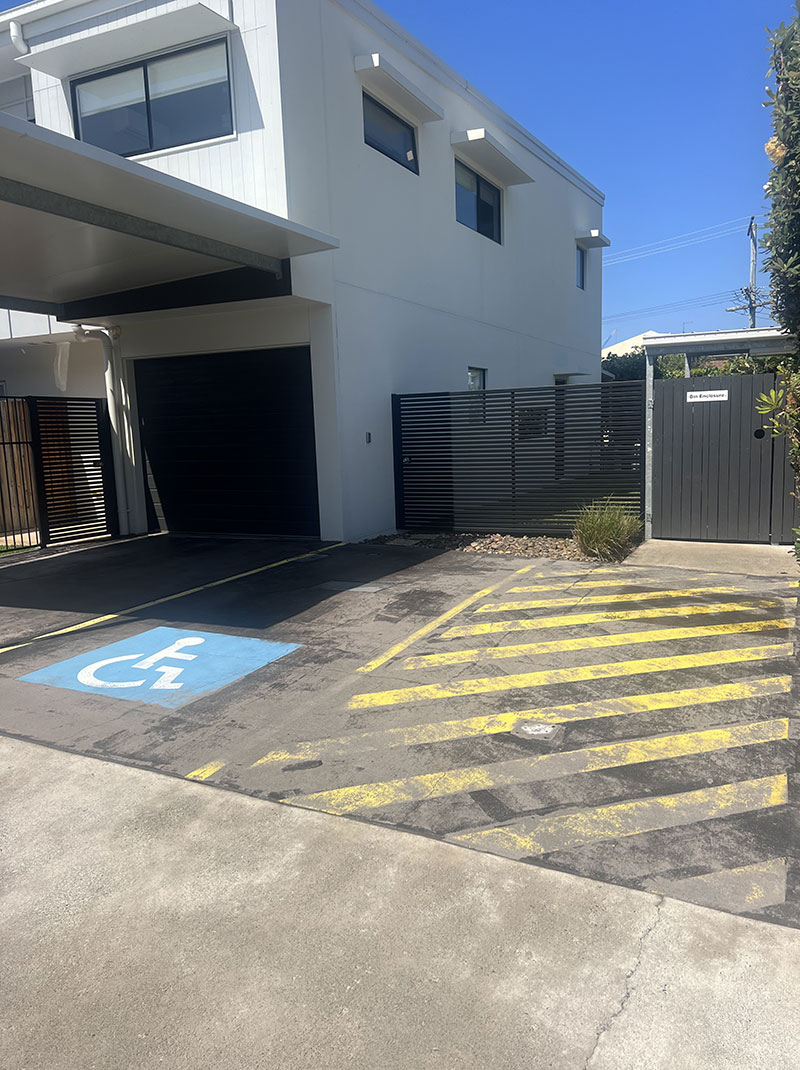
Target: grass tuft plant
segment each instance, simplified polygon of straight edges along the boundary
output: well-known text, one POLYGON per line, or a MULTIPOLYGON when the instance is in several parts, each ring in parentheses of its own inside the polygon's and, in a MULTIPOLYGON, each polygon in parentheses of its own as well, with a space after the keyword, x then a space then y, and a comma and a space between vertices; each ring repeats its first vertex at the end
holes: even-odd
POLYGON ((609 498, 584 506, 578 515, 573 532, 573 536, 582 552, 603 561, 622 561, 641 537, 642 525, 640 518, 624 505, 609 498))

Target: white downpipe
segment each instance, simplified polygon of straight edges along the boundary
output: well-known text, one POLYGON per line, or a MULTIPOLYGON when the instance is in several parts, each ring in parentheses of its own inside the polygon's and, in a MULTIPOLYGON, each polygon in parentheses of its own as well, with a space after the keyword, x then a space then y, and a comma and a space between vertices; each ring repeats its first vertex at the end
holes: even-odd
POLYGON ((22 26, 16 21, 9 22, 9 32, 11 41, 16 51, 21 55, 25 55, 29 53, 30 49, 24 37, 22 26))
POLYGON ((125 417, 125 399, 120 396, 120 385, 122 381, 118 348, 118 343, 121 332, 120 327, 86 329, 77 324, 72 330, 77 341, 96 339, 101 342, 105 360, 105 384, 112 434, 112 452, 120 527, 120 534, 132 534, 131 497, 129 491, 132 465, 125 463, 125 456, 132 456, 128 447, 127 421, 125 417))

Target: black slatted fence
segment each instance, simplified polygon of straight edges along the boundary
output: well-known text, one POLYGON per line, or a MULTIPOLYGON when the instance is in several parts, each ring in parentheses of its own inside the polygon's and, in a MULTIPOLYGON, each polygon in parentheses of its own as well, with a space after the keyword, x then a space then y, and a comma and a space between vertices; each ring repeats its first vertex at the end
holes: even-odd
POLYGON ((28 397, 0 399, 0 549, 8 550, 118 534, 118 529, 109 422, 105 399, 28 397))
POLYGON ((641 516, 643 508, 645 418, 643 382, 612 383, 393 396, 397 526, 409 530, 425 530, 564 535, 572 531, 577 513, 586 503, 613 498, 641 516))

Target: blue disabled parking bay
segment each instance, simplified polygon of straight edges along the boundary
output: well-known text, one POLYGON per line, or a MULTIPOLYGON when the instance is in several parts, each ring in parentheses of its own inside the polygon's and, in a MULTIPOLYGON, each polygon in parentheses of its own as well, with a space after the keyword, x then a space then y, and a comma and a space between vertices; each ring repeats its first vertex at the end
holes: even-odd
POLYGON ((57 663, 19 678, 24 681, 93 694, 103 694, 120 699, 175 709, 229 685, 298 649, 298 644, 272 642, 238 636, 158 627, 138 635, 57 663))

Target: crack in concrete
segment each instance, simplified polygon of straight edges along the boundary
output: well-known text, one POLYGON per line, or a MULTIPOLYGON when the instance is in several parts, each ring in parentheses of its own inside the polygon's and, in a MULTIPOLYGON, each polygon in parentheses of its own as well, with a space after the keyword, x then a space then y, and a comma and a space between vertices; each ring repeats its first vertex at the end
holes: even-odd
POLYGON ((644 929, 639 938, 636 959, 624 979, 624 991, 618 1007, 596 1031, 595 1043, 584 1064, 584 1070, 590 1070, 592 1062, 599 1049, 602 1040, 612 1027, 614 1023, 624 1012, 634 991, 633 981, 641 965, 646 941, 660 923, 662 910, 666 896, 657 896, 655 919, 644 929))

